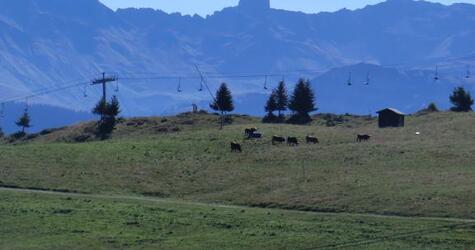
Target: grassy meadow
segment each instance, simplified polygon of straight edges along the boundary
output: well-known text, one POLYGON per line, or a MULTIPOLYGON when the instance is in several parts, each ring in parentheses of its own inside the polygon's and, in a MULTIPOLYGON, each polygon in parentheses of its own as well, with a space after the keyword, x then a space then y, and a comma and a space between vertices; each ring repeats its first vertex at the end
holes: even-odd
MULTIPOLYGON (((1 193, 1 219, 8 222, 0 235, 4 240, 15 237, 15 232, 31 236, 30 241, 22 241, 2 248, 27 248, 39 244, 46 249, 52 248, 49 240, 41 238, 41 233, 30 232, 32 227, 20 223, 23 217, 44 230, 62 231, 56 237, 67 246, 78 244, 79 248, 93 248, 102 244, 110 248, 134 247, 160 246, 164 248, 202 248, 206 246, 225 246, 231 248, 302 248, 348 242, 391 234, 446 225, 443 221, 425 221, 422 217, 441 217, 467 219, 475 218, 475 114, 441 113, 407 116, 405 128, 377 129, 377 119, 366 117, 342 116, 332 122, 335 126, 326 126, 328 117, 319 116, 313 124, 305 126, 262 124, 255 117, 233 116, 234 122, 220 131, 217 127, 217 116, 201 114, 189 114, 165 118, 142 118, 123 120, 109 141, 96 141, 85 135, 93 124, 86 123, 71 127, 43 132, 24 141, 3 142, 0 146, 0 186, 35 189, 57 190, 95 195, 122 195, 134 197, 147 197, 179 201, 246 206, 244 214, 233 208, 214 207, 212 215, 209 207, 196 206, 185 203, 157 203, 107 200, 97 198, 91 203, 85 203, 80 199, 67 200, 49 195, 1 193), (298 147, 271 144, 271 135, 296 136, 302 141, 298 147), (261 140, 245 140, 243 132, 246 127, 258 127, 265 137, 261 140), (393 219, 344 215, 347 213, 411 216, 421 219, 393 219), (229 225, 239 221, 240 226, 229 229, 214 225, 203 214, 229 225), (315 135, 321 140, 319 145, 306 145, 303 140, 306 135, 315 135), (242 143, 243 153, 230 153, 230 140, 242 143), (372 134, 372 141, 365 143, 356 143, 357 133, 372 134), (75 211, 63 216, 48 212, 56 208, 70 208, 75 211), (126 224, 132 213, 138 216, 140 228, 126 224), (173 209, 176 213, 153 212, 155 206, 173 209), (75 234, 72 227, 84 228, 85 234, 75 234), (69 230, 59 230, 68 226, 67 220, 75 223, 69 230), (307 212, 331 212, 328 215, 307 212), (15 210, 26 210, 24 214, 15 210), (91 240, 78 242, 83 238, 91 240), (120 234, 127 232, 127 237, 120 234)), ((449 233, 387 241, 368 246, 372 249, 391 248, 435 248, 445 249, 455 245, 464 248, 475 247, 473 226, 463 230, 454 229, 449 233)))
POLYGON ((471 248, 475 243, 473 236, 475 232, 474 221, 395 218, 338 214, 324 214, 281 210, 199 204, 173 201, 121 197, 113 198, 68 194, 57 195, 41 193, 30 194, 5 190, 0 192, 0 219, 2 223, 0 230, 0 249, 122 249, 126 248, 135 249, 229 249, 329 249, 346 247, 351 248, 384 249, 438 249, 471 248))

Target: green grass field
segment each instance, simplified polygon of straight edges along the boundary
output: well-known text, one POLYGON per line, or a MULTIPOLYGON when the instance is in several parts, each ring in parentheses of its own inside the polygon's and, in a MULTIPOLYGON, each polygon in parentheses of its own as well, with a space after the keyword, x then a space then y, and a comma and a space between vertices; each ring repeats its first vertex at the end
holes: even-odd
MULTIPOLYGON (((327 127, 321 117, 310 126, 266 125, 251 117, 234 117, 234 123, 221 131, 217 130, 217 117, 210 115, 183 115, 178 117, 128 120, 120 124, 112 139, 107 141, 70 142, 86 131, 89 123, 40 135, 31 141, 0 144, 0 186, 70 191, 93 194, 143 196, 195 202, 307 211, 411 216, 420 217, 475 218, 475 114, 434 113, 425 115, 408 117, 405 129, 376 129, 376 119, 345 116, 337 126, 327 127), (297 136, 302 140, 308 134, 316 135, 322 142, 318 145, 301 145, 295 148, 284 145, 272 146, 270 140, 271 135, 297 136), (242 138, 245 127, 257 127, 266 135, 262 141, 249 141, 242 138), (356 133, 368 133, 374 137, 370 143, 355 143, 356 133), (230 153, 229 142, 234 140, 242 143, 244 153, 230 153)), ((269 248, 302 248, 361 239, 361 228, 349 222, 345 216, 319 215, 329 220, 328 225, 336 232, 347 229, 354 232, 336 233, 343 238, 321 237, 317 228, 301 235, 277 237, 269 248)), ((203 234, 183 240, 198 247, 228 243, 230 248, 259 247, 265 237, 248 240, 244 235, 214 231, 206 226, 198 231, 203 234)), ((420 241, 411 240, 391 241, 380 247, 403 248, 414 244, 419 248, 447 248, 452 240, 459 242, 454 229, 446 240, 420 241)), ((394 226, 382 226, 381 235, 407 231, 425 220, 394 220, 381 219, 381 223, 397 223, 401 230, 394 226)), ((35 200, 44 197, 5 194, 8 200, 26 207, 33 206, 35 200)), ((193 248, 193 245, 178 245, 180 237, 174 234, 160 241, 165 248, 193 248)), ((256 207, 254 216, 248 213, 239 214, 239 218, 249 221, 248 228, 257 226, 250 221, 267 220, 256 207)), ((284 211, 293 219, 287 223, 308 223, 308 217, 318 215, 284 211)), ((64 201, 45 196, 44 210, 51 206, 64 207, 64 201)), ((108 201, 98 200, 111 210, 105 219, 122 218, 108 201)), ((104 244, 99 231, 89 234, 92 244, 104 244)), ((175 204, 175 210, 184 215, 193 208, 175 204)), ((179 230, 192 230, 199 223, 193 219, 179 230)), ((460 239, 460 247, 475 247, 473 242, 460 239)), ((8 202, 3 202, 2 217, 8 218, 8 202)), ((475 238, 473 230, 460 233, 475 238)), ((116 243, 134 246, 133 241, 116 243)), ((125 209, 134 202, 122 202, 125 209)), ((444 224, 433 222, 428 228, 444 224)), ((39 242, 32 236, 31 245, 39 242)), ((146 216, 152 216, 148 211, 141 211, 146 216)), ((112 248, 121 246, 112 244, 105 245, 112 248)), ((139 235, 149 232, 138 230, 139 235)), ((377 244, 369 248, 379 249, 377 244)), ((51 223, 62 223, 53 219, 51 223)), ((76 217, 86 216, 86 212, 76 217)))
POLYGON ((442 249, 469 248, 474 246, 475 221, 395 218, 355 215, 310 213, 269 209, 262 209, 199 204, 172 201, 121 197, 103 197, 63 194, 59 195, 36 193, 31 194, 15 191, 0 191, 0 218, 2 222, 0 229, 0 249, 95 249, 102 248, 119 249, 123 248, 198 249, 210 248, 215 249, 328 249, 345 247, 354 248, 383 249, 442 249))

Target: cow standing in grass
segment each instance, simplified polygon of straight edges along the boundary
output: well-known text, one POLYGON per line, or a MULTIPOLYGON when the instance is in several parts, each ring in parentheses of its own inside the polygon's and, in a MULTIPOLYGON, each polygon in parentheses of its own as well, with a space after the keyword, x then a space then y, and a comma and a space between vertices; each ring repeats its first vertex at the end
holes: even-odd
POLYGON ((286 141, 284 137, 277 136, 273 136, 272 141, 272 143, 273 145, 285 143, 286 141))
POLYGON ((288 146, 298 146, 299 144, 298 139, 295 137, 289 137, 288 136, 287 141, 288 146))
POLYGON ((362 135, 358 134, 357 137, 357 142, 366 142, 370 140, 371 138, 371 136, 369 135, 362 135))
POLYGON ((245 133, 244 133, 246 137, 248 137, 252 134, 256 132, 257 132, 258 129, 256 128, 246 128, 245 131, 245 133))
POLYGON ((242 152, 242 148, 240 144, 236 142, 231 142, 231 152, 237 152, 241 153, 242 152))
POLYGON ((317 144, 319 143, 319 139, 316 137, 310 136, 306 136, 306 143, 309 144, 317 144))

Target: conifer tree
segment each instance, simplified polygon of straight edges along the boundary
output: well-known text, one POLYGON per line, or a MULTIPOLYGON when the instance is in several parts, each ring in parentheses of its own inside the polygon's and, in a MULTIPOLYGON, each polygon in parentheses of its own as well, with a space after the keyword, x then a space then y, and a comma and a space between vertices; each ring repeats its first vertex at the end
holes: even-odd
POLYGON ((25 110, 22 116, 16 121, 16 125, 22 129, 21 133, 24 134, 26 129, 31 127, 31 123, 30 125, 31 120, 29 115, 28 110, 25 110))
POLYGON ((234 110, 234 106, 232 94, 228 87, 226 83, 222 83, 219 89, 217 90, 214 102, 210 105, 211 108, 216 111, 220 112, 221 116, 221 129, 224 125, 224 116, 227 112, 231 112, 234 110))
POLYGON ((102 99, 95 106, 92 111, 94 114, 102 116, 100 122, 99 120, 97 131, 97 135, 103 139, 107 139, 115 128, 117 121, 117 117, 120 113, 120 105, 117 97, 113 96, 110 102, 107 102, 102 99))
POLYGON ((266 113, 267 113, 263 119, 263 122, 267 123, 270 122, 275 122, 277 121, 277 117, 274 115, 274 111, 278 110, 277 109, 277 98, 276 93, 274 90, 269 97, 269 98, 265 106, 265 109, 266 113))
POLYGON ((293 116, 289 120, 290 123, 296 123, 301 124, 310 122, 311 120, 309 113, 316 110, 315 105, 315 96, 310 84, 309 80, 300 79, 297 84, 291 97, 288 105, 289 109, 293 111, 293 116))
POLYGON ((286 82, 283 81, 279 82, 278 86, 275 91, 277 108, 276 109, 278 112, 279 117, 281 117, 288 107, 288 96, 286 88, 285 83, 286 82))
POLYGON ((451 108, 452 111, 457 112, 467 112, 472 111, 472 107, 471 107, 474 103, 474 101, 471 96, 471 94, 462 87, 459 87, 454 89, 453 93, 450 97, 450 100, 454 106, 454 107, 451 108))
POLYGON ((273 112, 277 110, 277 100, 276 93, 274 90, 269 97, 268 101, 267 102, 265 107, 265 111, 266 111, 268 116, 272 116, 274 115, 273 112))

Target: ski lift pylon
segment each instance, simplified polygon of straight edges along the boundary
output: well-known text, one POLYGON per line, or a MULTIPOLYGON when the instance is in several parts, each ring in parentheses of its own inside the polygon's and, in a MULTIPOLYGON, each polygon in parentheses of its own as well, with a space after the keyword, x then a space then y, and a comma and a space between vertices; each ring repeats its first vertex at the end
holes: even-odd
POLYGON ((370 77, 370 73, 368 70, 367 75, 365 85, 369 85, 370 83, 370 79, 371 81, 370 77))
POLYGON ((350 70, 349 74, 348 83, 347 81, 348 86, 351 86, 352 84, 352 73, 350 70))
POLYGON ((466 76, 464 76, 468 79, 471 78, 471 74, 470 67, 468 64, 467 67, 466 76))

